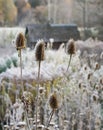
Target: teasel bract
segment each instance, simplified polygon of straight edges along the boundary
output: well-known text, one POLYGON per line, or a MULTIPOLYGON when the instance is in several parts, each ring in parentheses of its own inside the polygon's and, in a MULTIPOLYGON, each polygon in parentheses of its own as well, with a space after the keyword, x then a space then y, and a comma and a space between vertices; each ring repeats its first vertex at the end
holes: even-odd
POLYGON ((20 34, 19 32, 16 38, 16 42, 15 40, 16 44, 16 48, 18 52, 18 56, 20 57, 20 70, 21 76, 20 79, 21 77, 21 81, 22 93, 24 90, 23 86, 22 73, 22 57, 21 50, 25 48, 26 47, 25 43, 26 39, 25 41, 25 35, 24 37, 23 33, 20 32, 20 34))
POLYGON ((67 44, 66 51, 68 55, 70 55, 69 63, 68 64, 67 71, 68 71, 72 57, 73 54, 75 54, 75 49, 76 51, 75 45, 75 41, 72 39, 70 39, 67 44))
POLYGON ((37 119, 38 111, 37 113, 38 107, 38 100, 39 88, 39 84, 40 74, 41 60, 42 62, 45 58, 45 53, 44 55, 45 51, 45 44, 43 40, 39 40, 36 45, 35 48, 35 57, 37 62, 38 60, 38 77, 37 81, 38 79, 37 83, 38 81, 38 86, 36 88, 36 94, 37 92, 36 97, 36 130, 37 130, 37 119))
POLYGON ((58 109, 58 101, 56 93, 54 93, 50 96, 49 100, 49 104, 52 110, 50 114, 50 117, 47 124, 47 127, 49 127, 50 122, 55 111, 56 110, 58 109))

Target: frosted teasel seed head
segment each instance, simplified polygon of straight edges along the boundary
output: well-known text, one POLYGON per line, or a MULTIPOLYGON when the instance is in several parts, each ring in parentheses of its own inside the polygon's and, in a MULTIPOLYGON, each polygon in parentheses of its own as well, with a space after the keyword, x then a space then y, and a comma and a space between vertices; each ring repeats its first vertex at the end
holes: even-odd
POLYGON ((44 55, 45 51, 45 44, 43 40, 39 40, 36 45, 35 48, 35 53, 36 61, 43 61, 45 58, 45 53, 44 55))
POLYGON ((99 82, 101 83, 99 84, 103 84, 103 78, 101 78, 99 82))
POLYGON ((50 106, 53 110, 58 108, 58 103, 57 96, 54 92, 50 97, 49 102, 50 106))
POLYGON ((76 49, 75 45, 75 41, 72 39, 70 39, 67 44, 66 50, 67 54, 71 54, 69 55, 75 54, 76 49))
POLYGON ((91 79, 92 73, 90 73, 87 75, 87 79, 90 80, 91 79))
POLYGON ((100 64, 99 63, 95 63, 95 70, 101 69, 100 68, 100 64))
POLYGON ((15 40, 16 44, 16 48, 17 50, 24 49, 26 47, 25 44, 25 35, 24 37, 23 33, 19 33, 16 38, 16 42, 15 40))
POLYGON ((98 95, 94 94, 93 93, 92 98, 94 102, 98 101, 99 98, 98 95))
POLYGON ((80 90, 82 87, 82 83, 79 83, 78 85, 80 90))

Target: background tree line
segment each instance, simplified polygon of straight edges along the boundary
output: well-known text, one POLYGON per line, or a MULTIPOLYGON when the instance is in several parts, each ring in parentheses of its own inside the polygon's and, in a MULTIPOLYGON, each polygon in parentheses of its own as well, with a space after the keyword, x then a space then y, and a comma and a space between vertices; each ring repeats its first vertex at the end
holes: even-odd
POLYGON ((64 24, 71 23, 75 23, 79 26, 83 27, 84 25, 88 27, 97 26, 103 25, 103 0, 0 0, 0 25, 3 26, 13 26, 17 25, 24 26, 27 24, 34 23, 44 23, 49 21, 52 23, 66 23, 64 24))

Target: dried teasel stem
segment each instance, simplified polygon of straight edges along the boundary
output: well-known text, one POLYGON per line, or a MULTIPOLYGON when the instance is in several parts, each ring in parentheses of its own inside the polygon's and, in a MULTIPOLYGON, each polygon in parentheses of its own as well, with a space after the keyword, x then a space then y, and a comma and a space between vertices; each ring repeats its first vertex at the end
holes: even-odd
POLYGON ((54 113, 54 110, 52 110, 50 114, 50 117, 47 124, 47 128, 48 128, 51 121, 52 117, 54 113))
POLYGON ((21 49, 19 50, 20 56, 20 76, 21 82, 22 94, 24 90, 23 84, 22 71, 22 50, 21 49))
POLYGON ((20 57, 20 74, 21 82, 22 94, 24 90, 23 85, 22 72, 22 56, 21 52, 23 48, 24 50, 25 46, 25 38, 23 34, 21 33, 20 32, 17 36, 15 43, 16 41, 16 48, 18 52, 18 56, 20 57))
POLYGON ((27 126, 27 130, 31 130, 29 123, 27 111, 25 109, 25 114, 27 126))
POLYGON ((38 111, 38 98, 39 88, 40 84, 39 83, 40 71, 41 61, 39 61, 38 70, 38 86, 36 88, 37 95, 36 98, 36 130, 37 130, 37 123, 38 111))
POLYGON ((29 121, 28 112, 28 106, 31 105, 32 100, 31 102, 32 98, 31 100, 32 96, 32 94, 30 98, 30 93, 28 92, 23 91, 25 92, 23 92, 22 101, 24 105, 24 111, 26 122, 27 126, 26 124, 26 130, 31 130, 29 121))
POLYGON ((72 55, 71 53, 68 65, 67 70, 68 71, 71 61, 72 57, 72 55))
POLYGON ((38 109, 38 97, 39 89, 40 83, 39 85, 40 73, 41 61, 43 61, 45 59, 44 56, 45 44, 43 40, 42 40, 38 41, 38 42, 36 46, 35 54, 36 58, 36 62, 37 60, 39 64, 38 65, 38 86, 36 88, 36 94, 37 92, 36 101, 36 130, 37 130, 37 123, 38 109))

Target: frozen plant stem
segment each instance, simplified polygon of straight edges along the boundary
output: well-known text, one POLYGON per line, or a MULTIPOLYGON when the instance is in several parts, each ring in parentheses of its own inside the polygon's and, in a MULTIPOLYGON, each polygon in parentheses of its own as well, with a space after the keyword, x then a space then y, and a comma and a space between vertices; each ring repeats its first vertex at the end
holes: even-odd
POLYGON ((54 110, 52 110, 50 114, 50 117, 48 121, 47 128, 48 128, 51 121, 52 117, 54 113, 54 110))
MULTIPOLYGON (((20 48, 19 52, 20 62, 20 74, 21 80, 21 84, 22 94, 24 91, 23 83, 22 72, 22 52, 20 48)), ((26 118, 27 128, 25 129, 30 130, 30 125, 29 124, 27 111, 25 109, 25 114, 26 118)))
POLYGON ((28 115, 26 109, 25 111, 26 121, 27 125, 26 130, 31 130, 30 127, 28 119, 28 115))
POLYGON ((74 124, 72 127, 72 130, 74 130, 74 124))
POLYGON ((68 73, 68 71, 70 64, 72 57, 72 53, 70 56, 68 65, 66 73, 67 71, 68 73))
POLYGON ((39 61, 38 70, 38 84, 36 88, 36 94, 37 92, 36 99, 36 130, 37 130, 37 122, 38 110, 38 97, 39 85, 39 81, 40 73, 40 69, 41 61, 39 61))
MULTIPOLYGON (((22 57, 21 48, 19 51, 20 63, 20 73, 21 81, 21 85, 22 95, 24 91, 23 83, 22 74, 22 57)), ((29 121, 28 123, 28 118, 27 111, 25 109, 25 114, 26 118, 27 128, 25 129, 30 130, 29 121)))
POLYGON ((21 80, 21 84, 22 94, 24 90, 23 84, 22 73, 22 56, 21 49, 19 50, 20 52, 18 53, 20 53, 19 57, 20 55, 20 74, 21 80))

